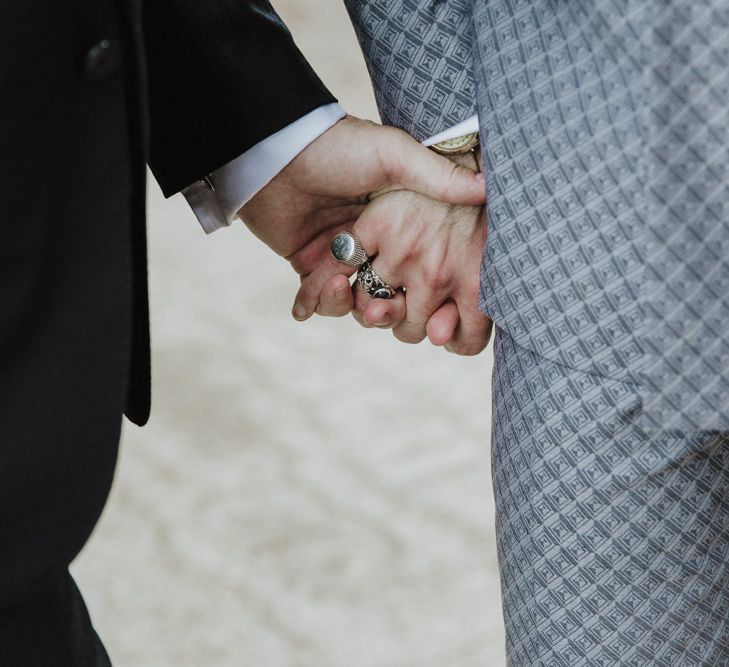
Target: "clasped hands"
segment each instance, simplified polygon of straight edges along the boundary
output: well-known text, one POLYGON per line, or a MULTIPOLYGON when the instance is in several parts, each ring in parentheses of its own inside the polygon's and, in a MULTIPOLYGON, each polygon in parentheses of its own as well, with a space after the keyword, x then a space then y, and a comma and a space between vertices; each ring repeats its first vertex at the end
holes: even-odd
POLYGON ((300 322, 315 314, 340 317, 351 313, 362 326, 389 328, 401 342, 418 343, 425 338, 458 354, 473 355, 483 350, 490 336, 491 321, 478 310, 479 270, 487 232, 484 177, 424 147, 402 131, 347 116, 311 144, 240 210, 240 217, 260 239, 289 261, 302 280, 292 312, 300 322), (372 268, 393 287, 404 287, 391 299, 373 299, 357 285, 350 287, 350 276, 357 270, 336 261, 329 250, 332 238, 342 230, 352 231, 372 259, 372 268), (369 193, 381 193, 369 201, 369 193))

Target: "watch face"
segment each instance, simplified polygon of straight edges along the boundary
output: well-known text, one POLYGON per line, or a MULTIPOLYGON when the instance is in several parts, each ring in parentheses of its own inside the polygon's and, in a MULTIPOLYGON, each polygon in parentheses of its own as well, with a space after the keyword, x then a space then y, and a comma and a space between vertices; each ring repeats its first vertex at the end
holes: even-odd
POLYGON ((475 132, 452 139, 446 140, 438 143, 431 147, 438 152, 448 154, 466 153, 474 148, 478 143, 478 133, 475 132))

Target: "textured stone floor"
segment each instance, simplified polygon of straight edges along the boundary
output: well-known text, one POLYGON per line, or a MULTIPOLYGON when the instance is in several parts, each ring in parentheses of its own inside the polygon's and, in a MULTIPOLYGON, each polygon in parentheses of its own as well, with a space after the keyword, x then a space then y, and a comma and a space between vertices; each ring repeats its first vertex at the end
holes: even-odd
MULTIPOLYGON (((294 322, 287 313, 298 282, 287 266, 237 225, 206 238, 181 198, 164 201, 155 186, 150 193, 150 248, 152 327, 154 351, 154 414, 143 430, 126 423, 116 483, 103 519, 74 569, 97 626, 117 667, 315 666, 354 667, 503 666, 502 629, 493 529, 493 502, 489 475, 490 351, 474 359, 461 359, 427 346, 404 347, 384 332, 360 330, 351 320, 294 322)), ((290 0, 275 3, 324 79, 352 113, 374 116, 364 65, 338 0, 290 0)))

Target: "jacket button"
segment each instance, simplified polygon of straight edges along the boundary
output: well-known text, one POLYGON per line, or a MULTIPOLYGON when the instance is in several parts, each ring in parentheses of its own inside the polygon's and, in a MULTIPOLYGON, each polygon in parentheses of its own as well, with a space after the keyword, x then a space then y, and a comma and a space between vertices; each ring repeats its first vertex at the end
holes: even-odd
POLYGON ((84 65, 84 75, 87 81, 94 83, 105 81, 115 74, 119 67, 121 56, 118 44, 114 41, 104 39, 89 50, 86 55, 84 65))

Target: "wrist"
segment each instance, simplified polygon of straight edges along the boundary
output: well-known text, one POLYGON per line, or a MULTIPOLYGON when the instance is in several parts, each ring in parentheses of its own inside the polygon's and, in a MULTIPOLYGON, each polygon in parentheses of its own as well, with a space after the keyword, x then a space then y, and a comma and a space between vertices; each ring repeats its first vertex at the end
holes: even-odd
POLYGON ((482 172, 482 159, 480 146, 476 146, 475 148, 466 153, 460 154, 445 155, 451 162, 457 165, 468 169, 475 172, 482 172))
POLYGON ((481 172, 483 164, 481 159, 480 140, 480 133, 476 131, 461 136, 447 139, 430 145, 429 148, 433 151, 448 158, 451 162, 475 172, 481 172))

